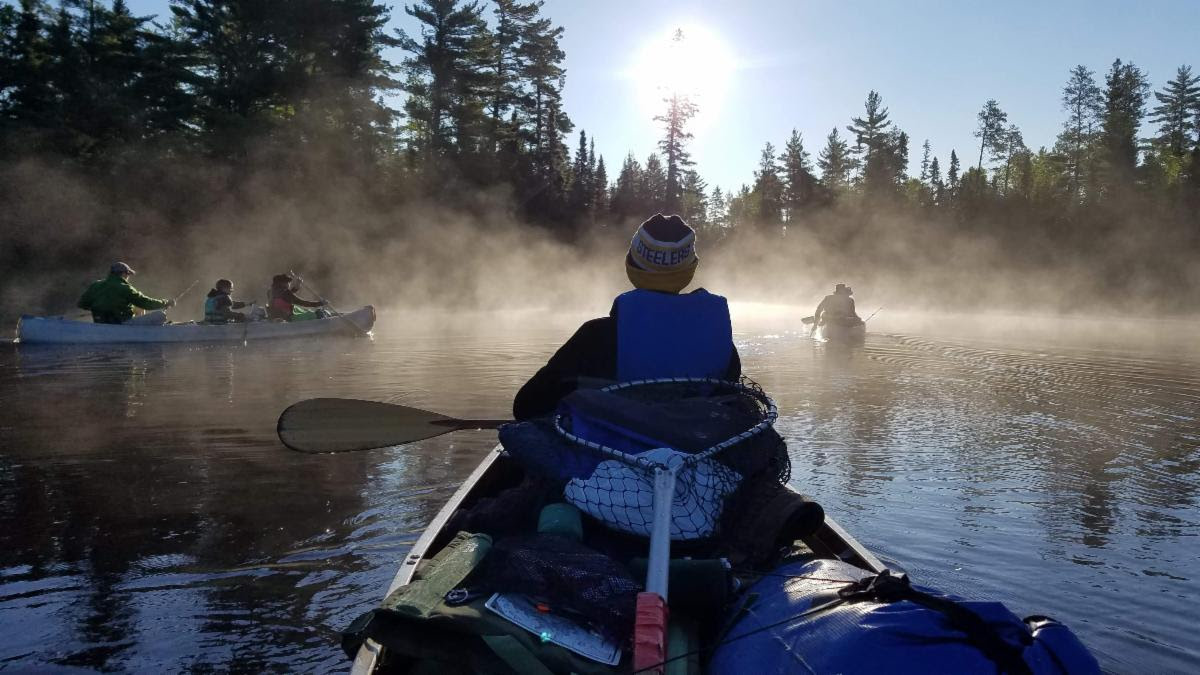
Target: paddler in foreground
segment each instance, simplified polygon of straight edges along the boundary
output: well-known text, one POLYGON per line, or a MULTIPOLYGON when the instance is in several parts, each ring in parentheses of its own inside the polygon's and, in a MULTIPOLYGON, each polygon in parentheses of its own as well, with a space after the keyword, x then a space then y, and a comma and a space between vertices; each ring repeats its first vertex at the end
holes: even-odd
POLYGON ((130 266, 123 262, 116 262, 111 266, 109 275, 104 279, 93 282, 86 290, 76 305, 81 309, 91 312, 94 323, 118 324, 157 325, 165 323, 167 319, 166 314, 162 310, 174 306, 175 300, 171 299, 161 300, 144 295, 129 283, 129 278, 136 273, 130 266), (148 311, 142 316, 134 318, 135 307, 148 311))
POLYGON ((520 420, 552 413, 560 400, 579 386, 580 378, 619 381, 665 377, 711 377, 737 381, 741 374, 740 359, 732 340, 731 323, 726 299, 700 288, 685 294, 680 292, 692 281, 698 262, 695 246, 696 232, 678 216, 657 214, 637 228, 625 260, 626 274, 635 288, 616 297, 608 316, 587 321, 520 390, 514 399, 514 416, 520 420))

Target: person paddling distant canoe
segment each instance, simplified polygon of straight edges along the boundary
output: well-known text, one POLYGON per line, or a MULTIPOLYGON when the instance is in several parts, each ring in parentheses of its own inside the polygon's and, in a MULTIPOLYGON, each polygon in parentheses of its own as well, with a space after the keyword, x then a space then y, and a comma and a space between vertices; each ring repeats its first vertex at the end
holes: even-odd
POLYGON ((166 313, 160 310, 174 306, 175 301, 171 299, 163 300, 149 297, 140 292, 129 283, 129 278, 136 272, 124 262, 116 262, 111 266, 109 275, 104 279, 93 282, 86 290, 76 305, 81 309, 91 312, 94 323, 119 324, 125 323, 144 324, 162 324, 166 322, 166 313), (147 314, 134 318, 134 308, 148 310, 147 314))
POLYGON ((273 277, 268 300, 268 318, 296 321, 320 318, 319 313, 311 311, 297 310, 296 307, 320 308, 326 304, 322 301, 309 301, 298 297, 295 292, 299 287, 293 284, 295 280, 290 274, 278 274, 273 277))
POLYGON ((205 323, 220 324, 238 322, 244 322, 246 318, 245 314, 233 310, 245 308, 248 303, 232 300, 233 285, 231 281, 226 279, 219 279, 213 288, 208 292, 204 305, 204 319, 205 323))
POLYGON ((852 297, 853 289, 840 282, 835 287, 833 294, 826 296, 819 304, 814 313, 813 331, 817 327, 827 323, 848 326, 860 324, 862 320, 856 313, 855 303, 852 297))
POLYGON ((617 296, 608 316, 587 321, 517 393, 513 406, 514 415, 519 421, 553 412, 560 400, 578 387, 581 377, 623 381, 664 377, 712 377, 736 381, 741 375, 740 359, 732 340, 732 328, 726 299, 700 288, 684 295, 679 292, 691 282, 698 263, 695 247, 696 232, 677 215, 656 214, 637 229, 625 260, 626 272, 635 289, 617 296))

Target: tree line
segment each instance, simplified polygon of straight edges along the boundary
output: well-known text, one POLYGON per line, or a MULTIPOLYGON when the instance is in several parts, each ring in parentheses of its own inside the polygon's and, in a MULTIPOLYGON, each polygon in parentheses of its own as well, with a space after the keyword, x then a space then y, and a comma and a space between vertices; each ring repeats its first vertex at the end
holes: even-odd
MULTIPOLYGON (((978 114, 977 146, 939 155, 929 139, 917 146, 892 118, 880 92, 870 91, 861 113, 827 135, 815 158, 795 129, 779 146, 765 143, 752 181, 736 188, 709 186, 687 153, 696 106, 684 93, 669 93, 658 116, 663 138, 643 160, 631 152, 615 167, 596 154, 594 140, 576 127, 562 104, 566 75, 563 31, 542 12, 542 2, 419 0, 403 8, 417 26, 412 32, 388 30, 389 8, 374 0, 171 0, 169 17, 135 17, 123 0, 63 0, 54 6, 39 0, 0 5, 0 157, 11 163, 25 157, 50 157, 124 190, 120 178, 131 166, 202 159, 229 167, 225 180, 234 183, 264 166, 307 185, 333 174, 356 177, 381 206, 413 199, 449 199, 481 190, 501 190, 522 220, 544 226, 566 241, 600 225, 639 219, 657 211, 673 211, 722 238, 741 232, 783 237, 803 232, 834 248, 852 247, 866 235, 888 235, 884 224, 846 226, 847 219, 874 221, 884 212, 929 221, 939 237, 973 232, 994 239, 1002 255, 1026 255, 1034 239, 1036 259, 1048 260, 1047 247, 1086 257, 1128 235, 1154 239, 1163 245, 1139 249, 1145 256, 1200 249, 1200 77, 1183 65, 1162 89, 1152 92, 1146 72, 1118 59, 1100 79, 1082 64, 1070 71, 1062 96, 1063 128, 1052 147, 1031 148, 997 100, 986 101, 978 114), (404 54, 398 63, 385 56, 393 48, 404 54)), ((1175 265, 1163 283, 1186 278, 1175 265)))

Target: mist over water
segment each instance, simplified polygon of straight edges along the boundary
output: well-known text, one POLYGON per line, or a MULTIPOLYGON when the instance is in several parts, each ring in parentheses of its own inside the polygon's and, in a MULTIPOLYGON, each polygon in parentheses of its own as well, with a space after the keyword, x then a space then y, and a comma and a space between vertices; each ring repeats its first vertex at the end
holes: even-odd
MULTIPOLYGON (((331 456, 288 453, 274 437, 275 417, 287 404, 313 395, 348 396, 399 402, 456 415, 488 417, 506 414, 514 392, 583 319, 608 310, 604 301, 576 312, 410 313, 383 310, 375 340, 263 343, 246 346, 62 348, 4 347, 0 359, 0 667, 66 666, 149 671, 224 669, 319 671, 344 669, 336 632, 379 600, 399 561, 437 509, 494 443, 494 433, 459 433, 404 448, 331 456)), ((1071 624, 1110 672, 1184 671, 1200 656, 1189 618, 1200 593, 1194 572, 1200 486, 1200 325, 1184 322, 1050 321, 1026 318, 879 313, 864 348, 814 344, 798 328, 809 307, 734 303, 735 336, 746 369, 778 402, 793 461, 793 485, 817 497, 844 527, 919 581, 974 597, 1004 600, 1018 615, 1045 613, 1071 624)))

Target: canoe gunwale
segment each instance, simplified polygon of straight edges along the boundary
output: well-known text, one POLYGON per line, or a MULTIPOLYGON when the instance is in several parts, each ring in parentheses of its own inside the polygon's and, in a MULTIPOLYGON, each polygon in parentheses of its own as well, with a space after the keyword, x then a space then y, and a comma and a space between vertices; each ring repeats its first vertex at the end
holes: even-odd
MULTIPOLYGON (((400 587, 411 583, 421 561, 428 559, 435 543, 445 543, 453 533, 443 532, 444 528, 455 512, 489 482, 484 480, 502 456, 502 445, 496 444, 437 513, 406 555, 385 594, 384 599, 400 587)), ((883 571, 887 566, 839 525, 826 512, 824 523, 812 537, 803 541, 816 553, 847 562, 876 573, 883 571)), ((383 654, 383 647, 368 638, 357 651, 351 670, 351 675, 369 675, 374 672, 383 654)))

